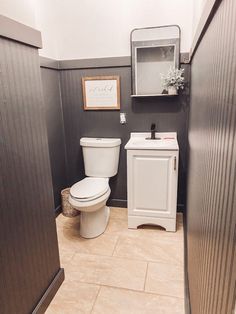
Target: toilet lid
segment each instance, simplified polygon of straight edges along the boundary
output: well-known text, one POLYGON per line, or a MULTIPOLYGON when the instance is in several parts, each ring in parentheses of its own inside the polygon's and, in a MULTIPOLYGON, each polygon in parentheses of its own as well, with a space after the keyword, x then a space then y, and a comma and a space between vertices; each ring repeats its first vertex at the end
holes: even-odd
POLYGON ((71 197, 83 200, 96 198, 106 193, 109 188, 108 182, 108 178, 98 178, 88 177, 76 183, 71 187, 70 191, 71 197))

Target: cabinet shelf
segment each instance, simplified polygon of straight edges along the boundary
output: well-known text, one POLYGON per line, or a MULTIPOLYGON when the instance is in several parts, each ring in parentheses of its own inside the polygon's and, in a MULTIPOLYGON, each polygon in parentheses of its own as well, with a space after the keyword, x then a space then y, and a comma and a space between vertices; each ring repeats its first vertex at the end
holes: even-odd
POLYGON ((133 94, 132 93, 131 98, 135 98, 150 97, 169 97, 178 96, 178 94, 174 95, 166 94, 147 94, 143 95, 145 94, 137 95, 133 94))

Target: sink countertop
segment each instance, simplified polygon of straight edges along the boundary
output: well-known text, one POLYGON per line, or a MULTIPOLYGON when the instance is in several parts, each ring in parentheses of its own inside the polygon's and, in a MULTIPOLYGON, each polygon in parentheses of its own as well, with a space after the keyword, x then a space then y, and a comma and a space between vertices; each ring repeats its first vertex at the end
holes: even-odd
POLYGON ((133 149, 142 150, 179 150, 179 148, 177 140, 177 133, 175 132, 156 132, 155 134, 156 138, 161 138, 158 140, 145 139, 151 136, 151 132, 140 133, 138 132, 136 133, 131 133, 130 138, 128 142, 125 146, 126 151, 127 150, 135 150, 133 149))

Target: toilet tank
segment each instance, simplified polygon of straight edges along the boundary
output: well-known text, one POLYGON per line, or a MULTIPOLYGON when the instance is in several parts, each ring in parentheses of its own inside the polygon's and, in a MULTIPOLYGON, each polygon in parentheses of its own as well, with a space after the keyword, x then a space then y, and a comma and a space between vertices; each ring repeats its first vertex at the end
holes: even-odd
POLYGON ((118 170, 119 157, 121 140, 118 138, 81 138, 80 143, 82 147, 84 162, 85 172, 86 176, 108 178, 116 175, 118 170))

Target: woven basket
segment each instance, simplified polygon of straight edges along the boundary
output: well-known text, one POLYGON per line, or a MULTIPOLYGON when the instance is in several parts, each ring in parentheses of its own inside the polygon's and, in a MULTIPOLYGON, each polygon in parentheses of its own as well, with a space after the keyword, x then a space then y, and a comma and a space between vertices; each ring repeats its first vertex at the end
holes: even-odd
POLYGON ((69 202, 69 200, 70 188, 66 188, 61 191, 62 209, 62 214, 67 217, 74 217, 78 215, 79 215, 80 212, 72 207, 69 202))

